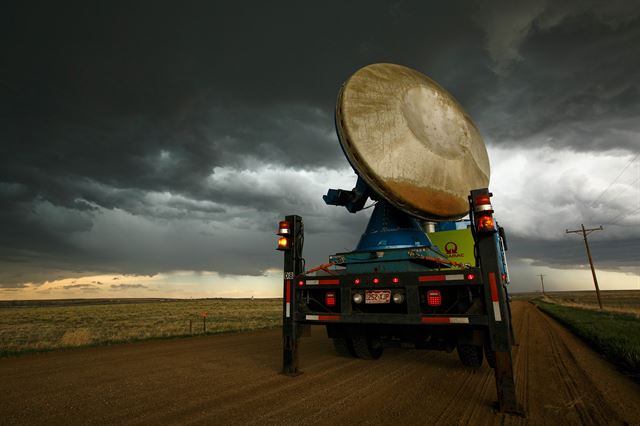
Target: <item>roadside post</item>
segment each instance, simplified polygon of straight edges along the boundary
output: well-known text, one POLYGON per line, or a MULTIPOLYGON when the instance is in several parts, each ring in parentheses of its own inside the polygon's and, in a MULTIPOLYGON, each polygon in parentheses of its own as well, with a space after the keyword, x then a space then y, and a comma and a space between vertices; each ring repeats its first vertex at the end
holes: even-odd
POLYGON ((202 316, 203 326, 203 332, 206 333, 206 320, 208 313, 204 311, 200 312, 200 314, 201 318, 202 316))

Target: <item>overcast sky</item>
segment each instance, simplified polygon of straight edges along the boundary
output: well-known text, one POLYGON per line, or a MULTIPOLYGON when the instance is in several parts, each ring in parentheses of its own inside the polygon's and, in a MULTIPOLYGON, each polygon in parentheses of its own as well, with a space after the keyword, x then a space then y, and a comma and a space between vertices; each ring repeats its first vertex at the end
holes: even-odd
POLYGON ((487 144, 492 170, 491 185, 497 217, 508 233, 513 292, 539 288, 537 274, 546 274, 548 289, 593 288, 580 235, 564 233, 566 228, 605 226, 589 237, 602 289, 640 288, 640 5, 635 1, 577 1, 483 2, 296 2, 85 2, 3 6, 0 23, 3 65, 0 69, 0 289, 1 299, 24 298, 149 296, 279 296, 282 255, 274 250, 276 222, 286 214, 299 214, 305 220, 307 265, 323 263, 335 252, 353 249, 368 220, 368 211, 353 215, 341 208, 325 206, 321 198, 329 187, 351 189, 356 179, 342 153, 332 124, 335 99, 341 84, 360 67, 377 62, 392 62, 415 68, 437 81, 457 98, 477 124, 487 144))

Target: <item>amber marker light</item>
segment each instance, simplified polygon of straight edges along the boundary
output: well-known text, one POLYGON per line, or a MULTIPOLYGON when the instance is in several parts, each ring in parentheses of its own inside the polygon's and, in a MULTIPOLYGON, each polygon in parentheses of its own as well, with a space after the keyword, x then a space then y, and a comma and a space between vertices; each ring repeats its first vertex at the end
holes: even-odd
POLYGON ((484 216, 479 216, 477 220, 477 227, 479 231, 490 231, 495 230, 494 221, 492 216, 488 215, 482 215, 484 216))
POLYGON ((277 250, 288 250, 290 247, 289 243, 289 239, 285 237, 280 237, 278 240, 278 245, 277 250))

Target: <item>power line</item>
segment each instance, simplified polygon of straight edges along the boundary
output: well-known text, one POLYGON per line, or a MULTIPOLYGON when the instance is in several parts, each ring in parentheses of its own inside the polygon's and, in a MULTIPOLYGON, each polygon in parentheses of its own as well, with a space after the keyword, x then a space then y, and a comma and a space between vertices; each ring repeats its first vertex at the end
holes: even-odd
POLYGON ((600 194, 591 204, 589 207, 592 208, 611 187, 622 175, 626 170, 640 155, 640 153, 639 153, 634 157, 629 162, 622 170, 619 174, 600 194))
POLYGON ((639 211, 640 211, 640 207, 638 207, 638 208, 630 212, 625 213, 625 212, 620 213, 608 222, 605 222, 605 224, 614 225, 618 223, 619 222, 613 222, 617 219, 620 218, 622 219, 639 211))
POLYGON ((609 203, 619 198, 621 197, 619 196, 625 195, 627 191, 629 186, 633 188, 631 189, 637 189, 633 186, 639 181, 640 181, 640 175, 639 177, 634 180, 634 181, 624 185, 628 185, 616 194, 615 194, 613 198, 609 197, 608 200, 609 203))
POLYGON ((587 237, 592 232, 605 229, 601 226, 598 228, 585 229, 584 225, 581 223, 581 229, 577 230, 569 231, 567 228, 566 233, 582 233, 584 240, 589 262, 590 264, 591 270, 596 291, 597 298, 600 309, 602 310, 602 305, 599 288, 591 254, 588 242, 587 237))

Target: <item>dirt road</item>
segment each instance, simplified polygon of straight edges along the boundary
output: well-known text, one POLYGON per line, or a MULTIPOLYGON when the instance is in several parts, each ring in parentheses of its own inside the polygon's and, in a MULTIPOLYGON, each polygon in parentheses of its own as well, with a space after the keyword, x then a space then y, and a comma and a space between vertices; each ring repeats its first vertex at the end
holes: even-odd
POLYGON ((526 302, 513 302, 514 323, 519 345, 514 351, 518 397, 526 411, 526 418, 497 414, 491 408, 496 395, 492 371, 487 366, 475 371, 463 368, 454 354, 389 348, 378 362, 337 358, 322 328, 314 329, 311 338, 302 339, 301 364, 304 374, 294 378, 277 375, 280 364, 280 330, 150 342, 107 347, 81 349, 0 360, 0 424, 78 423, 145 424, 161 423, 254 424, 499 424, 640 424, 640 387, 621 375, 561 327, 526 302))

